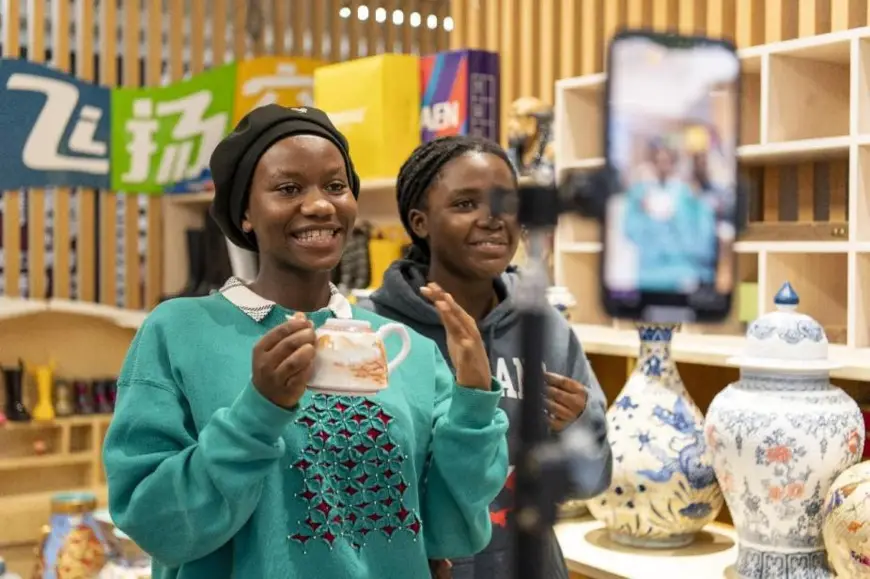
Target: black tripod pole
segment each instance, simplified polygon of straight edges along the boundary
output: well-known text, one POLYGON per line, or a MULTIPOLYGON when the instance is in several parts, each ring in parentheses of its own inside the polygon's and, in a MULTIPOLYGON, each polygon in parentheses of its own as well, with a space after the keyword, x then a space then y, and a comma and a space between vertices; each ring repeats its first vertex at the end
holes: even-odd
MULTIPOLYGON (((558 221, 561 205, 559 190, 551 184, 521 185, 517 196, 508 191, 496 190, 490 195, 493 215, 512 213, 528 233, 528 257, 515 298, 520 315, 522 339, 523 383, 523 399, 520 418, 520 444, 515 460, 515 546, 514 579, 537 579, 547 576, 549 550, 547 543, 551 526, 555 523, 557 504, 565 497, 570 486, 568 457, 561 444, 550 437, 546 409, 546 387, 544 375, 544 355, 547 344, 547 321, 552 312, 546 295, 550 280, 544 257, 548 234, 553 231, 558 221)), ((537 182, 552 183, 552 175, 537 175, 537 182)))
POLYGON ((548 505, 553 502, 543 476, 545 470, 541 460, 547 454, 544 450, 548 435, 545 395, 545 383, 543 370, 547 312, 550 307, 546 297, 546 291, 549 281, 546 267, 543 260, 543 247, 546 228, 530 230, 528 263, 517 296, 521 319, 522 337, 522 355, 524 367, 523 398, 520 423, 521 443, 515 467, 516 499, 515 520, 517 529, 515 551, 515 579, 534 579, 541 576, 544 568, 546 548, 545 541, 547 528, 553 523, 550 513, 556 509, 548 505))

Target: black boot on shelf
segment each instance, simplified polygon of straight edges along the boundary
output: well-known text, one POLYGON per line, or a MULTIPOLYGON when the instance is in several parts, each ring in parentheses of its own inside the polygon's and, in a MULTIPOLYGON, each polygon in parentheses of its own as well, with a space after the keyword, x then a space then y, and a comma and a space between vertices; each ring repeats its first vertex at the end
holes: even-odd
POLYGON ((205 248, 206 238, 205 231, 198 229, 189 229, 185 231, 188 262, 188 279, 182 291, 176 294, 162 297, 162 301, 178 297, 193 297, 198 295, 197 292, 203 280, 205 270, 206 246, 205 248))
POLYGON ((23 401, 24 379, 25 374, 22 363, 17 367, 2 368, 6 400, 5 409, 5 413, 7 420, 15 422, 26 422, 31 420, 31 416, 29 412, 26 408, 23 401))
POLYGON ((76 413, 80 415, 87 415, 94 414, 94 400, 91 386, 88 382, 81 380, 76 380, 74 385, 76 409, 76 413))
POLYGON ((94 407, 97 413, 102 414, 107 414, 113 412, 109 402, 108 391, 109 380, 94 380, 93 385, 94 407))
POLYGON ((209 214, 206 218, 204 237, 205 254, 204 259, 204 268, 202 280, 194 295, 203 296, 209 295, 213 291, 220 289, 232 274, 232 268, 226 238, 213 218, 209 214))

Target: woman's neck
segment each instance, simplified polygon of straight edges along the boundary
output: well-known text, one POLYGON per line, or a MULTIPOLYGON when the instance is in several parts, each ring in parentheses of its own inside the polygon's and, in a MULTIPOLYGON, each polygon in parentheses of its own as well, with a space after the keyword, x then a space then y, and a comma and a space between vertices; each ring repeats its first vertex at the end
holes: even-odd
POLYGON ((496 295, 492 280, 470 281, 454 274, 434 261, 429 268, 428 281, 436 283, 443 289, 448 292, 463 309, 476 320, 481 321, 493 308, 496 295))
POLYGON ((330 287, 331 272, 306 272, 281 268, 262 260, 256 280, 250 285, 250 289, 260 296, 292 311, 313 312, 328 306, 331 294, 330 287))

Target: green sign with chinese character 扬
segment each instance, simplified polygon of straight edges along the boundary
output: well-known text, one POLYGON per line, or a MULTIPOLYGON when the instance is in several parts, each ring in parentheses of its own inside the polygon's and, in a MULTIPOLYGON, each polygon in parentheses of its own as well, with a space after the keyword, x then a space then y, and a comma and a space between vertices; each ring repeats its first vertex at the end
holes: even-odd
POLYGON ((177 184, 200 179, 207 175, 209 158, 215 147, 231 128, 233 109, 236 66, 232 64, 216 68, 185 81, 164 87, 143 89, 114 89, 111 96, 111 123, 112 139, 111 162, 111 184, 115 191, 159 193, 177 184))

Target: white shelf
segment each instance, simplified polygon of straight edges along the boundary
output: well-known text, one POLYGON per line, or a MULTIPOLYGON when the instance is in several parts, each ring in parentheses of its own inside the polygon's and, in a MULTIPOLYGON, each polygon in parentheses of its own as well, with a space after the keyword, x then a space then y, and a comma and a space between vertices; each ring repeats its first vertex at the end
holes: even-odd
MULTIPOLYGON (((692 334, 679 332, 674 335, 672 346, 672 356, 678 362, 698 364, 721 367, 731 367, 727 360, 732 357, 742 355, 746 340, 741 336, 692 334)), ((636 357, 639 350, 639 342, 637 332, 633 329, 619 329, 606 326, 590 324, 574 324, 573 328, 586 353, 625 357, 636 357)), ((870 381, 870 348, 858 349, 840 345, 829 345, 829 358, 843 366, 831 372, 831 377, 853 380, 870 381)))
MULTIPOLYGON (((737 52, 742 64, 742 78, 739 158, 744 178, 751 182, 751 224, 734 246, 737 276, 733 311, 725 324, 693 327, 676 339, 677 359, 719 367, 743 345, 744 318, 771 311, 773 295, 786 280, 792 283, 801 297, 801 310, 822 323, 832 343, 831 355, 845 366, 833 374, 837 377, 870 380, 870 336, 870 289, 870 237, 870 26, 743 49, 737 52)), ((606 315, 600 302, 601 232, 596 221, 566 215, 556 229, 555 282, 581 298, 571 312, 589 351, 629 357, 636 355, 636 336, 606 315)), ((570 171, 588 171, 603 166, 603 135, 605 73, 556 81, 554 114, 556 173, 561 179, 570 171)))
POLYGON ((602 523, 592 520, 559 524, 554 528, 570 571, 575 572, 592 579, 732 579, 736 577, 733 567, 737 559, 736 534, 732 528, 718 523, 710 524, 703 530, 694 544, 680 549, 646 550, 634 549, 615 544, 607 536, 602 523))
POLYGON ((64 313, 102 319, 122 328, 137 329, 142 323, 147 315, 147 311, 132 310, 83 301, 60 299, 39 300, 33 299, 0 297, 0 320, 15 318, 42 313, 64 313))

